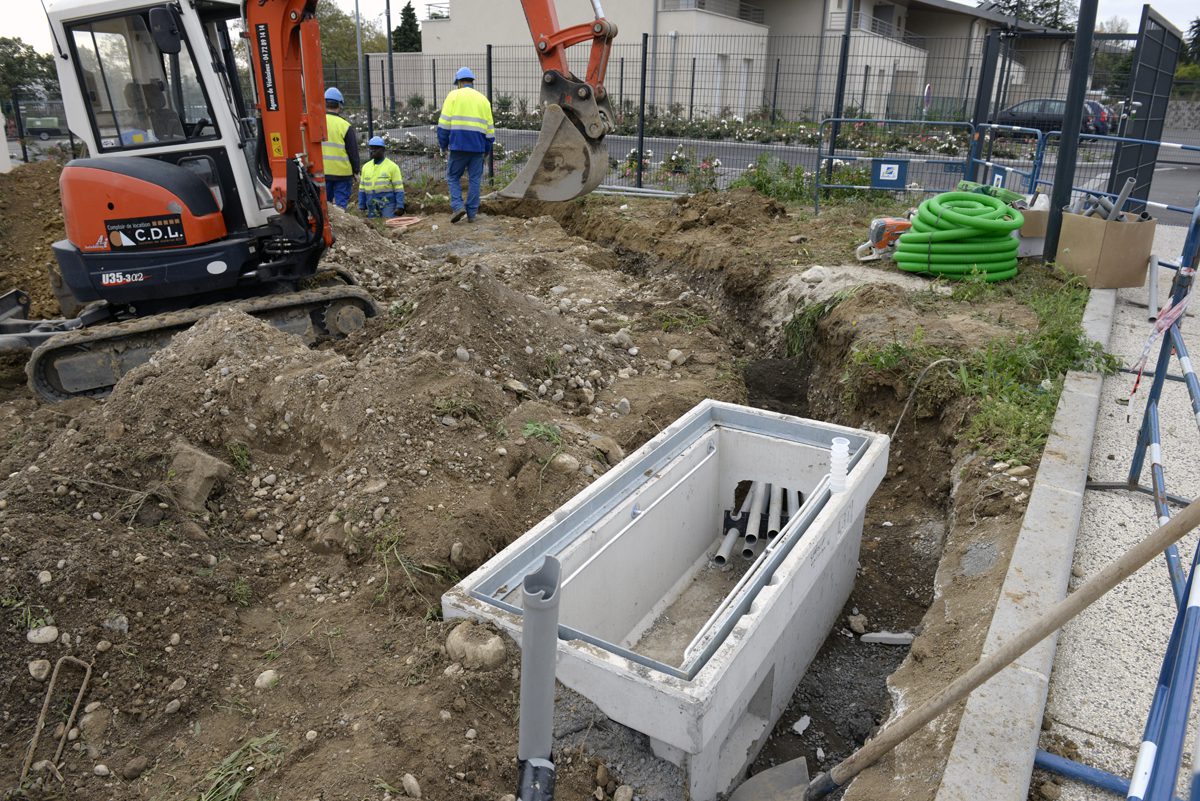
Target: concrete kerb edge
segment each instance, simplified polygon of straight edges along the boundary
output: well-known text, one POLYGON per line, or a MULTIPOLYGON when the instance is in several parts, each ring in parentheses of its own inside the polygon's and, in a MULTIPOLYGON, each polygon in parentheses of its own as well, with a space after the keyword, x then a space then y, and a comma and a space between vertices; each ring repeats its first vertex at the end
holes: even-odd
MULTIPOLYGON (((994 651, 1008 635, 1034 621, 1046 607, 1065 597, 1082 511, 1084 491, 1098 417, 1102 376, 1095 373, 1068 373, 1067 382, 1072 391, 1061 396, 1042 460, 1053 454, 1058 468, 1038 475, 982 652, 994 651), (1047 524, 1070 521, 1061 537, 1046 537, 1047 524), (1086 398, 1092 414, 1080 414, 1080 398, 1086 398)), ((1010 666, 972 694, 962 717, 935 801, 966 801, 985 797, 991 801, 1023 801, 1027 798, 1057 640, 1057 634, 1043 642, 1032 654, 1010 666)), ((1116 307, 1116 290, 1092 290, 1081 322, 1088 337, 1105 348, 1109 343, 1116 307)))

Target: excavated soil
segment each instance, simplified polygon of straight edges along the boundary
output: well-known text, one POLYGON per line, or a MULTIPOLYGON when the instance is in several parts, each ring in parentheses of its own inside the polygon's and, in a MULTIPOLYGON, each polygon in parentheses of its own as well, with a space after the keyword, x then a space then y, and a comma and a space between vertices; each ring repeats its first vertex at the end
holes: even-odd
MULTIPOLYGON (((94 665, 78 720, 66 728, 80 674, 65 665, 49 704, 46 733, 24 792, 31 798, 192 799, 215 783, 222 760, 253 740, 231 769, 248 783, 242 797, 332 801, 401 797, 409 773, 425 798, 495 801, 514 791, 519 652, 502 639, 503 656, 481 667, 448 651, 439 595, 701 399, 711 396, 891 432, 910 388, 884 379, 849 399, 838 387, 848 354, 863 337, 898 338, 920 328, 931 341, 966 343, 1011 335, 1031 324, 1028 311, 1007 300, 954 305, 933 316, 911 291, 924 283, 866 267, 812 273, 813 260, 832 248, 821 226, 750 192, 706 194, 674 203, 593 199, 554 206, 526 203, 493 204, 475 225, 451 225, 443 212, 399 233, 335 212, 338 243, 324 263, 348 270, 379 299, 383 313, 351 339, 316 350, 247 316, 225 312, 201 322, 120 382, 110 399, 43 405, 21 389, 19 367, 0 375, 0 669, 0 775, 6 790, 14 786, 48 686, 37 660, 74 656, 94 665), (778 330, 801 303, 876 276, 889 285, 858 292, 823 319, 807 357, 784 358, 778 330), (35 645, 25 632, 48 625, 58 629, 54 642, 35 645), (67 738, 58 767, 48 766, 56 733, 67 738)), ((915 403, 893 444, 888 475, 867 513, 859 580, 845 611, 764 750, 755 769, 802 754, 815 771, 860 745, 899 700, 909 706, 977 656, 1023 508, 1016 489, 960 444, 964 402, 915 403), (864 644, 847 628, 851 614, 869 630, 917 630, 912 649, 864 644), (791 726, 804 714, 812 721, 801 736, 791 726)), ((651 758, 645 744, 565 691, 559 701, 559 798, 610 798, 624 781, 645 801, 685 798, 677 772, 651 758)), ((847 798, 931 798, 955 720, 949 719, 856 783, 847 798)), ((0 231, 16 224, 0 206, 0 231)), ((41 274, 27 257, 21 276, 41 274)))
POLYGON ((0 174, 0 295, 11 289, 21 289, 31 296, 31 316, 39 319, 59 316, 60 310, 49 283, 52 268, 56 263, 51 248, 54 241, 64 238, 63 218, 58 198, 58 180, 62 165, 53 159, 18 166, 7 174, 0 174))

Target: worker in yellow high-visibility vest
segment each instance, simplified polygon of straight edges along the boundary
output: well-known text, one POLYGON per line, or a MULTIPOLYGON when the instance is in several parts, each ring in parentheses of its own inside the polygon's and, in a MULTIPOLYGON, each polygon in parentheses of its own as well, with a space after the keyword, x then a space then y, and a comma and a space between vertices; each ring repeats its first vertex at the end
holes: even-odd
POLYGON ((443 104, 437 127, 439 146, 443 152, 448 151, 447 177, 452 213, 451 222, 458 223, 465 215, 472 223, 477 216, 480 200, 480 188, 485 155, 493 150, 495 135, 492 107, 487 97, 473 88, 474 74, 469 68, 463 67, 455 75, 456 88, 448 94, 443 104), (464 204, 460 181, 465 171, 468 177, 468 194, 464 204))
POLYGON ((344 96, 335 86, 325 91, 327 139, 322 143, 327 199, 344 210, 349 202, 354 177, 360 173, 360 153, 354 128, 341 114, 344 107, 344 96))
POLYGON ((368 143, 369 160, 363 165, 358 192, 358 207, 365 212, 367 217, 377 217, 388 218, 402 216, 405 210, 405 194, 402 174, 398 165, 386 157, 386 143, 382 137, 377 136, 370 139, 368 143))

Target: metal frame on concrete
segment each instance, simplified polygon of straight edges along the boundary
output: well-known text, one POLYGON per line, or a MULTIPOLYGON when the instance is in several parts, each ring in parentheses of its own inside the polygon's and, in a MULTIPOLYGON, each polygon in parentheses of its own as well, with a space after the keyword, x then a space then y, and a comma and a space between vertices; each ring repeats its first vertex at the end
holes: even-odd
MULTIPOLYGON (((1173 546, 1164 553, 1173 591, 1179 609, 1163 659, 1127 796, 1132 801, 1172 801, 1187 733, 1187 724, 1200 654, 1200 586, 1194 582, 1200 562, 1200 549, 1194 554, 1190 571, 1185 575, 1177 548, 1173 546)), ((1170 520, 1170 503, 1183 501, 1168 494, 1162 458, 1162 439, 1159 421, 1159 406, 1173 356, 1177 357, 1190 399, 1193 414, 1200 425, 1200 387, 1183 338, 1181 324, 1193 291, 1200 254, 1200 200, 1195 207, 1179 265, 1169 265, 1177 270, 1168 302, 1160 312, 1154 333, 1163 335, 1145 409, 1126 482, 1089 482, 1089 489, 1137 491, 1152 494, 1159 526, 1170 520), (1151 487, 1140 483, 1149 456, 1151 487)), ((1193 792, 1193 801, 1200 801, 1200 796, 1193 792)))

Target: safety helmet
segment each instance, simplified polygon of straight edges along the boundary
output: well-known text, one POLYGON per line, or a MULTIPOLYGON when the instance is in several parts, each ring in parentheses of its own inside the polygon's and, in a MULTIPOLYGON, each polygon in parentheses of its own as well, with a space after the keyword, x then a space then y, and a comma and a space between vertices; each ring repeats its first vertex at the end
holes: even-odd
POLYGON ((368 147, 378 147, 382 148, 386 147, 385 140, 379 136, 375 136, 370 138, 368 142, 368 147))
POLYGON ((344 104, 344 99, 343 95, 337 87, 330 87, 325 92, 324 97, 326 101, 334 101, 341 104, 344 104))
POLYGON ((455 82, 466 80, 475 81, 475 76, 472 70, 467 67, 461 67, 456 73, 454 78, 455 82))

